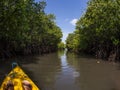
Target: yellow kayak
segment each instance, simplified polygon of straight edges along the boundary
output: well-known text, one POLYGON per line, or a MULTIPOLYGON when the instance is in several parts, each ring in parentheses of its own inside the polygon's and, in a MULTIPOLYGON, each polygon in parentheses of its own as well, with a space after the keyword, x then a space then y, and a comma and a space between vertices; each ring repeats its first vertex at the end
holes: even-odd
POLYGON ((12 90, 40 90, 34 83, 27 75, 28 74, 25 74, 23 70, 18 66, 14 67, 16 68, 12 68, 14 69, 7 75, 2 84, 0 88, 0 90, 6 90, 10 90, 7 88, 9 88, 10 85, 11 87, 12 85, 13 89, 9 89, 12 90), (8 83, 9 85, 8 87, 8 83), (26 89, 27 88, 29 89, 26 89))

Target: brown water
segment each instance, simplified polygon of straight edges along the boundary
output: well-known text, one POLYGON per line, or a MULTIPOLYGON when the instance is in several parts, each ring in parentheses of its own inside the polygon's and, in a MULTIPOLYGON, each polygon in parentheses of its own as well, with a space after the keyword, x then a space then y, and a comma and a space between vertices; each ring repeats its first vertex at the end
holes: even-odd
POLYGON ((5 75, 6 74, 11 70, 10 63, 13 61, 17 61, 18 63, 28 75, 41 90, 120 90, 120 65, 117 63, 115 64, 103 61, 100 61, 99 65, 96 61, 96 59, 89 56, 77 55, 71 53, 67 53, 62 51, 57 52, 59 53, 54 53, 45 55, 43 56, 39 56, 19 58, 12 60, 11 60, 8 62, 6 62, 0 63, 0 83, 1 83, 5 75))

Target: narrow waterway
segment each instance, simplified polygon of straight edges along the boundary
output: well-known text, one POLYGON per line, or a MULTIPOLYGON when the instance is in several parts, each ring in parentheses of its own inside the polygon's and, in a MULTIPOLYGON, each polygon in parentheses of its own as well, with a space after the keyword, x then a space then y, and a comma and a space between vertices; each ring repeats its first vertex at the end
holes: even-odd
POLYGON ((88 56, 80 55, 76 55, 72 53, 66 53, 66 51, 58 51, 60 52, 45 55, 41 56, 35 56, 20 58, 9 60, 9 62, 6 62, 0 63, 0 83, 1 83, 6 74, 11 70, 11 68, 10 63, 14 61, 18 62, 18 63, 28 75, 35 83, 41 90, 120 90, 120 67, 119 63, 113 63, 102 61, 99 62, 101 63, 97 63, 97 61, 95 58, 88 56))

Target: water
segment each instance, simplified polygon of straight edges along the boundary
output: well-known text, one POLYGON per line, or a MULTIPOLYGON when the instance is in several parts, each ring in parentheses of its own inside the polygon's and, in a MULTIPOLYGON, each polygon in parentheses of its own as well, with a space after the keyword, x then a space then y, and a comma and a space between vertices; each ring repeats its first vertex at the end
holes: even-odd
POLYGON ((13 60, 9 60, 9 62, 6 62, 0 63, 0 83, 1 83, 6 74, 11 70, 10 63, 15 60, 15 62, 16 60, 19 64, 28 75, 41 90, 120 90, 120 67, 119 63, 116 63, 116 64, 103 61, 100 61, 100 63, 97 63, 97 60, 94 58, 89 56, 77 55, 70 53, 66 53, 66 51, 59 51, 58 53, 54 53, 41 56, 33 56, 29 57, 19 58, 13 60))

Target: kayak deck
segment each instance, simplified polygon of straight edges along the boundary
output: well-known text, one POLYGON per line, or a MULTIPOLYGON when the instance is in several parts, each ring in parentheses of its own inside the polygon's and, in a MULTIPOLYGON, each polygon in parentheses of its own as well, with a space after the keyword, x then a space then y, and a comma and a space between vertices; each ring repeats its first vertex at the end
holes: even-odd
POLYGON ((0 90, 6 90, 4 89, 8 81, 12 81, 12 82, 14 86, 14 90, 24 90, 22 83, 22 82, 26 80, 27 81, 31 84, 32 88, 32 90, 40 90, 34 83, 27 75, 28 74, 25 74, 23 70, 18 66, 16 66, 6 77, 3 82, 0 88, 0 90))

